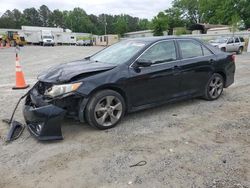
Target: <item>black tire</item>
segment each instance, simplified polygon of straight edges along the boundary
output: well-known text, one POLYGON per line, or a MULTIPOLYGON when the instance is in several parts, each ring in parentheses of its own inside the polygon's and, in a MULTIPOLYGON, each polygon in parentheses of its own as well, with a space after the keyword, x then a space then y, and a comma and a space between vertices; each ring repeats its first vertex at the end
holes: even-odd
POLYGON ((242 54, 243 50, 243 47, 242 46, 238 49, 237 54, 242 54))
POLYGON ((220 51, 226 52, 226 48, 224 47, 220 49, 222 50, 220 51))
POLYGON ((224 84, 224 80, 222 76, 223 75, 217 74, 219 73, 214 73, 209 80, 206 86, 205 91, 204 97, 205 99, 210 101, 215 100, 219 98, 223 92, 224 84))
POLYGON ((125 102, 123 98, 118 92, 111 90, 103 90, 94 94, 90 99, 85 109, 85 118, 88 124, 99 129, 103 130, 111 128, 115 126, 120 122, 123 117, 125 113, 125 106, 126 108, 125 102), (119 110, 114 108, 116 108, 119 106, 119 110), (103 110, 98 110, 98 109, 102 109, 103 110), (107 99, 109 99, 109 103, 107 99), (114 106, 118 105, 117 107, 114 106), (104 122, 102 123, 99 122, 104 122))

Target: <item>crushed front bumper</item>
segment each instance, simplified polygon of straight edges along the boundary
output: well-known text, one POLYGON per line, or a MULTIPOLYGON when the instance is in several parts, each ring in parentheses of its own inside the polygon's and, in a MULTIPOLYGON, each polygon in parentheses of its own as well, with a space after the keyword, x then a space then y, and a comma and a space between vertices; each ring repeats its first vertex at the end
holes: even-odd
POLYGON ((35 108, 31 106, 27 105, 25 105, 23 111, 24 117, 28 127, 28 129, 32 135, 36 137, 39 140, 59 140, 63 139, 61 129, 61 122, 63 119, 65 114, 65 110, 51 104, 46 106, 35 108))
POLYGON ((30 93, 26 98, 25 104, 23 110, 24 119, 25 119, 28 129, 32 135, 38 139, 39 140, 59 140, 63 139, 61 129, 61 123, 66 113, 66 110, 52 104, 49 104, 44 101, 43 102, 42 96, 40 96, 36 89, 33 89, 30 93))

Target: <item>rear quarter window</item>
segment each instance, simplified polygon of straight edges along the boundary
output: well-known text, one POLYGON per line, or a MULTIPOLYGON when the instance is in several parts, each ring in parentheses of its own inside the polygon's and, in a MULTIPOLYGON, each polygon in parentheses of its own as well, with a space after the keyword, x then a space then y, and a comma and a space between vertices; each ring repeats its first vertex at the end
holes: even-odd
POLYGON ((243 42, 244 42, 244 38, 242 37, 240 37, 240 41, 243 42))
POLYGON ((204 46, 202 47, 203 49, 203 55, 206 56, 214 54, 204 46))

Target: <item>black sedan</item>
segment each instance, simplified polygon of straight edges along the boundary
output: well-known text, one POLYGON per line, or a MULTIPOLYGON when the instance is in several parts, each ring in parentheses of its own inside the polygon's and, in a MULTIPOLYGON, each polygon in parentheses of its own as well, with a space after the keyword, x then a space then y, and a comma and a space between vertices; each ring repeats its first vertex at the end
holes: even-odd
POLYGON ((118 124, 126 113, 152 107, 166 103, 188 98, 201 97, 207 100, 216 100, 221 96, 223 89, 228 87, 234 82, 235 66, 235 58, 233 54, 223 52, 197 39, 174 37, 169 38, 165 37, 154 37, 150 38, 141 38, 121 41, 91 56, 81 60, 59 65, 44 72, 38 76, 38 81, 30 91, 26 99, 24 110, 24 116, 30 132, 40 140, 45 140, 62 139, 61 128, 61 122, 65 116, 77 119, 99 129, 106 129, 111 128, 118 124))

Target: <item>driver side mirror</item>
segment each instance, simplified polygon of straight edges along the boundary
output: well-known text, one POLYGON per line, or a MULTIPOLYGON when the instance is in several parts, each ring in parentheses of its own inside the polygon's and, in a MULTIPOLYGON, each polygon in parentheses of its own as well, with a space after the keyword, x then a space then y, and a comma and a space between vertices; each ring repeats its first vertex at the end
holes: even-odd
POLYGON ((152 65, 154 63, 152 61, 144 59, 139 59, 136 61, 136 65, 139 67, 148 67, 152 65))

